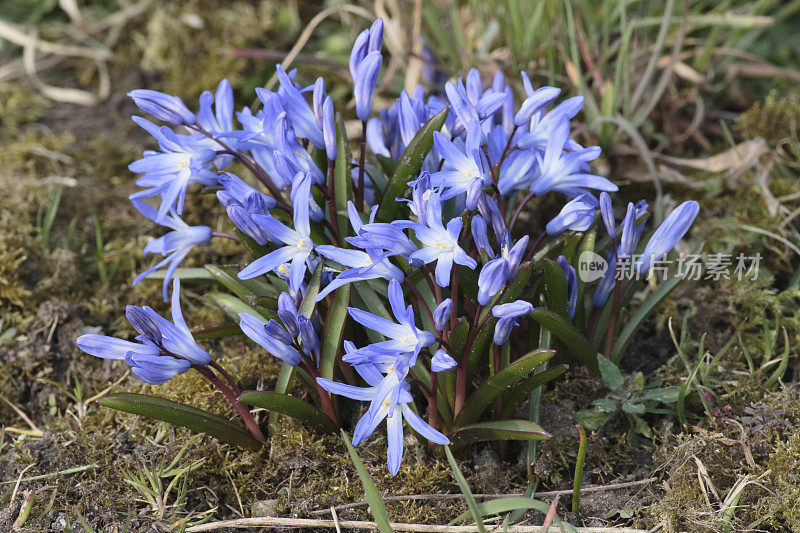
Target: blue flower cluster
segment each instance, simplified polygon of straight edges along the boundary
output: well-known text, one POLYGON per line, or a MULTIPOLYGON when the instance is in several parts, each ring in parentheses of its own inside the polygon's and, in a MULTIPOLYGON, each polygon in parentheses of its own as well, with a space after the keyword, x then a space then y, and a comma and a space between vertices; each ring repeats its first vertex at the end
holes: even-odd
MULTIPOLYGON (((213 188, 233 225, 244 235, 270 250, 238 272, 241 280, 265 276, 285 283, 277 304, 278 321, 241 313, 239 326, 248 337, 284 363, 305 368, 323 390, 370 404, 355 428, 354 444, 364 441, 385 419, 388 437, 388 464, 391 474, 398 472, 403 452, 403 420, 422 437, 441 445, 450 439, 416 414, 410 384, 421 364, 435 374, 463 367, 461 353, 451 353, 447 340, 456 321, 493 317, 495 345, 506 345, 516 324, 533 310, 532 302, 502 298, 524 264, 532 259, 544 240, 571 231, 584 232, 601 218, 612 241, 608 259, 631 257, 642 238, 647 203, 631 204, 618 231, 609 194, 618 188, 610 180, 592 173, 589 163, 600 155, 600 147, 583 147, 570 137, 570 121, 584 105, 581 96, 557 102, 561 90, 547 86, 536 89, 523 72, 524 99, 516 106, 512 89, 500 72, 486 85, 475 68, 465 78, 446 83, 441 94, 426 96, 422 85, 410 93, 403 91, 392 106, 372 116, 372 102, 382 63, 383 24, 380 19, 357 37, 348 65, 354 86, 354 113, 363 124, 363 143, 377 156, 398 160, 427 121, 447 108, 444 126, 433 134, 433 146, 409 186, 406 215, 396 220, 381 219, 373 199, 381 187, 364 167, 365 150, 353 168, 352 199, 347 204, 351 235, 331 225, 340 213, 332 211, 333 167, 338 156, 333 103, 322 78, 306 88, 295 82, 296 72, 278 67, 278 91, 256 89, 261 109, 235 112, 230 84, 224 79, 214 93, 204 92, 196 115, 177 97, 145 89, 129 93, 139 108, 178 130, 134 116, 134 121, 156 138, 159 150, 147 151, 129 169, 142 175, 136 183, 144 188, 130 197, 144 216, 173 230, 148 244, 144 253, 156 252, 166 257, 137 277, 135 283, 165 265, 164 298, 177 266, 192 247, 208 242, 215 234, 206 226, 190 227, 181 220, 188 187, 193 183, 213 188), (318 304, 349 283, 371 283, 387 298, 393 319, 349 306, 349 317, 376 341, 360 347, 346 339, 340 361, 351 364, 367 387, 325 379, 317 374, 325 306, 316 306, 310 317, 297 310, 320 263, 324 273, 315 299, 318 304), (526 201, 550 193, 567 198, 563 208, 534 239, 515 225, 526 201), (245 166, 267 188, 264 192, 225 170, 234 160, 245 166), (421 272, 436 300, 431 307, 409 279, 412 272, 421 272), (477 284, 477 305, 457 289, 470 281, 477 284), (156 197, 160 204, 154 208, 143 199, 156 197), (459 272, 459 267, 474 272, 471 277, 459 272)), ((211 358, 192 341, 178 308, 179 279, 173 284, 173 326, 147 308, 129 307, 128 315, 140 334, 140 344, 92 335, 79 338, 81 349, 100 357, 124 359, 143 380, 159 384, 195 365, 205 365, 211 358)), ((686 202, 673 211, 653 234, 634 267, 643 272, 671 250, 689 228, 699 210, 696 202, 686 202)), ((576 270, 563 255, 557 259, 567 282, 570 321, 579 304, 576 270)), ((593 305, 602 308, 616 285, 612 268, 594 292, 593 305)))

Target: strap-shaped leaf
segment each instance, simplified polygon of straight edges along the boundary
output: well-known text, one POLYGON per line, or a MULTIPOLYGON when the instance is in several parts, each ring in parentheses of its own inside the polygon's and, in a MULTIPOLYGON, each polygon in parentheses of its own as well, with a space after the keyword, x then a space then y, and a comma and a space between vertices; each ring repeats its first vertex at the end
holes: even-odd
MULTIPOLYGON (((528 498, 518 496, 495 499, 483 502, 477 505, 477 510, 482 517, 496 515, 516 510, 535 510, 546 515, 549 511, 550 505, 546 503, 528 498)), ((471 511, 467 510, 449 523, 456 524, 462 523, 471 517, 471 511)))
POLYGON ((247 301, 251 300, 253 296, 260 298, 277 298, 279 291, 273 286, 259 278, 255 278, 247 280, 242 280, 238 278, 238 266, 223 265, 219 266, 218 265, 206 264, 205 268, 218 282, 227 288, 242 300, 247 301))
POLYGON ((673 276, 659 287, 642 305, 626 324, 616 341, 613 347, 611 355, 611 360, 618 363, 631 340, 636 332, 644 321, 683 279, 681 276, 673 276))
POLYGON ((271 318, 275 318, 276 314, 272 311, 264 308, 257 309, 231 294, 219 292, 212 292, 204 295, 203 300, 208 306, 219 309, 238 324, 240 320, 239 314, 243 312, 248 313, 265 322, 271 318))
POLYGON ((258 244, 254 239, 237 228, 235 228, 234 233, 239 239, 239 240, 254 257, 259 258, 269 253, 269 250, 266 246, 258 244))
POLYGON ((240 398, 241 402, 245 404, 263 408, 270 411, 286 415, 296 419, 316 429, 335 432, 337 428, 336 424, 314 406, 300 399, 284 394, 267 391, 245 391, 240 398))
POLYGON ((328 311, 323 337, 321 341, 320 373, 321 377, 332 380, 337 354, 341 346, 345 320, 347 318, 350 293, 350 284, 342 286, 338 289, 332 306, 328 311))
POLYGON ((322 274, 324 267, 324 262, 320 261, 317 266, 307 286, 306 292, 298 308, 298 314, 311 318, 313 314, 316 304, 315 300, 320 290, 322 274))
POLYGON ((582 333, 581 333, 571 324, 565 319, 552 311, 545 309, 535 309, 530 316, 543 327, 550 331, 553 336, 565 344, 573 353, 580 362, 586 366, 592 376, 600 376, 595 351, 582 333))
POLYGON ((498 372, 477 389, 467 400, 463 408, 459 413, 455 421, 456 426, 462 426, 470 424, 479 418, 484 411, 491 406, 494 399, 516 383, 529 375, 535 368, 555 355, 553 350, 536 349, 526 354, 498 372))
POLYGON ((337 220, 340 236, 343 240, 348 234, 350 226, 347 214, 347 204, 352 182, 350 164, 351 166, 351 158, 349 146, 347 142, 345 124, 341 114, 337 113, 336 134, 337 158, 335 162, 334 171, 334 203, 336 211, 337 220))
POLYGON ((507 418, 512 416, 518 405, 528 398, 531 393, 538 387, 546 383, 555 379, 567 371, 569 365, 561 364, 548 369, 544 369, 521 381, 516 385, 508 396, 504 398, 503 405, 503 409, 500 418, 507 418))
POLYGON ((383 173, 388 176, 393 175, 396 169, 397 162, 392 158, 377 154, 376 157, 383 173))
POLYGON ((237 277, 232 276, 224 271, 219 266, 208 264, 204 267, 219 283, 229 290, 242 301, 252 301, 253 297, 252 293, 245 287, 237 277))
POLYGON ((365 497, 369 505, 369 509, 375 520, 381 533, 393 533, 386 510, 385 504, 379 492, 371 478, 363 463, 360 459, 347 434, 342 429, 341 434, 351 459, 356 469, 364 489, 365 497))
POLYGON ((395 219, 401 205, 395 198, 403 197, 408 186, 408 181, 417 176, 426 157, 433 147, 433 133, 440 130, 444 124, 449 108, 445 108, 427 122, 417 133, 408 145, 398 161, 394 172, 383 195, 377 215, 377 220, 385 222, 395 219))
MULTIPOLYGON (((211 280, 214 278, 203 268, 196 268, 189 267, 185 268, 179 268, 174 271, 174 277, 178 277, 182 280, 211 280)), ((166 270, 160 270, 148 275, 148 278, 153 279, 164 279, 166 275, 166 270)))
POLYGON ((218 326, 207 328, 201 331, 192 333, 193 338, 196 340, 208 340, 233 336, 241 335, 242 331, 236 324, 223 324, 218 326))
POLYGON ((262 445, 245 431, 224 418, 190 406, 155 396, 131 393, 114 393, 101 398, 98 402, 103 406, 151 418, 189 429, 196 432, 209 434, 221 441, 241 447, 258 450, 262 445))
POLYGON ((549 259, 545 259, 541 263, 544 271, 545 289, 545 299, 547 307, 563 318, 568 318, 568 304, 567 283, 565 273, 558 264, 549 259))
POLYGON ((462 427, 450 434, 449 438, 455 446, 462 446, 476 442, 503 440, 545 440, 553 437, 538 424, 527 420, 512 419, 478 423, 462 427))

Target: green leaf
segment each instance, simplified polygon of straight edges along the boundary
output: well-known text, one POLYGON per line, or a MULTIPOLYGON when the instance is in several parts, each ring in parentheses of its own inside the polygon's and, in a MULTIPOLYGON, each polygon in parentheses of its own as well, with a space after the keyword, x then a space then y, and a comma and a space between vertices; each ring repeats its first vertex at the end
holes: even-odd
POLYGON ((243 285, 237 277, 231 275, 218 266, 210 264, 206 264, 205 268, 219 283, 232 292, 241 300, 253 302, 253 293, 243 285))
POLYGON ((341 429, 342 438, 346 446, 351 459, 356 469, 364 489, 365 498, 369 504, 369 509, 378 526, 379 530, 383 533, 393 533, 388 517, 385 504, 364 465, 360 459, 347 434, 341 429))
POLYGON ((421 128, 410 142, 397 162, 396 168, 384 192, 377 215, 377 220, 384 222, 394 220, 402 204, 396 201, 396 197, 403 197, 408 187, 408 181, 417 176, 425 158, 433 147, 433 133, 441 129, 447 116, 448 108, 445 108, 432 118, 421 128))
POLYGON ((335 423, 315 407, 297 398, 284 394, 266 391, 245 391, 240 398, 242 403, 266 409, 272 412, 277 412, 299 420, 316 429, 334 432, 338 429, 335 423))
MULTIPOLYGON (((201 280, 211 280, 215 278, 204 268, 177 268, 173 275, 180 278, 182 281, 191 279, 194 280, 200 279, 201 280)), ((159 270, 148 275, 148 279, 164 279, 166 276, 166 270, 159 270)))
POLYGON ((658 306, 682 280, 682 276, 674 276, 661 285, 642 305, 628 322, 620 333, 613 347, 611 355, 612 361, 617 362, 621 359, 622 355, 636 332, 642 324, 658 306))
POLYGON ((544 365, 540 368, 536 368, 536 373, 524 380, 520 382, 512 388, 511 394, 503 400, 503 410, 500 418, 509 418, 520 404, 537 388, 565 373, 568 368, 567 364, 561 364, 548 369, 544 365))
POLYGON ((613 391, 620 389, 624 384, 624 378, 616 364, 602 355, 597 353, 598 366, 604 383, 613 391))
POLYGON ((376 156, 380 166, 384 174, 388 176, 394 174, 396 169, 397 163, 394 159, 378 154, 376 156))
POLYGON ((323 337, 321 340, 320 373, 321 377, 331 380, 333 379, 334 368, 337 354, 341 346, 345 320, 348 314, 348 308, 350 296, 350 285, 348 284, 339 288, 336 293, 332 307, 328 310, 323 337))
POLYGON ((251 294, 259 298, 272 298, 276 299, 281 292, 276 287, 260 278, 255 278, 247 280, 242 280, 238 278, 239 265, 223 265, 219 266, 213 265, 206 265, 206 271, 210 267, 217 272, 211 272, 214 277, 224 285, 222 279, 225 278, 227 283, 231 283, 228 279, 242 287, 251 294))
POLYGON ((592 376, 599 376, 599 371, 595 351, 582 333, 581 333, 570 323, 565 319, 552 311, 545 309, 535 309, 530 316, 538 323, 564 344, 589 371, 592 376))
POLYGON ((196 340, 208 340, 240 335, 242 332, 238 325, 232 324, 223 324, 223 325, 210 328, 204 330, 196 333, 192 333, 192 337, 196 340))
MULTIPOLYGON (((491 500, 483 502, 477 505, 477 510, 481 516, 491 516, 517 510, 535 510, 546 515, 549 511, 550 505, 546 503, 528 498, 516 496, 518 497, 508 497, 491 500)), ((467 520, 471 514, 471 509, 463 513, 450 522, 451 525, 461 523, 467 520)), ((554 520, 556 526, 558 522, 554 520)))
MULTIPOLYGON (((296 367, 282 361, 274 392, 281 394, 285 394, 287 392, 295 371, 296 367)), ((279 415, 278 411, 274 411, 270 413, 268 425, 271 433, 273 431, 279 415)))
POLYGON ((298 308, 298 314, 306 316, 308 318, 312 317, 316 304, 315 300, 320 291, 321 279, 324 266, 324 262, 320 260, 307 286, 306 292, 298 308))
POLYGON ((262 445, 245 431, 227 420, 218 416, 196 408, 162 398, 148 395, 129 393, 117 393, 107 395, 99 400, 100 405, 166 422, 177 426, 184 427, 196 432, 209 434, 221 441, 241 447, 255 450, 260 449, 262 445))
POLYGON ((642 404, 624 401, 621 406, 622 411, 628 414, 632 414, 639 415, 644 414, 646 410, 644 405, 642 404))
POLYGON ((491 406, 494 399, 513 385, 530 374, 535 368, 555 355, 553 350, 536 349, 521 357, 492 376, 469 397, 455 420, 456 426, 464 426, 476 421, 486 409, 491 406))
POLYGON ((617 401, 611 398, 600 398, 593 401, 592 404, 596 410, 605 413, 613 413, 617 411, 619 406, 617 401))
POLYGON ((217 308, 239 324, 240 320, 239 313, 248 313, 265 322, 272 318, 276 318, 275 314, 266 309, 262 308, 257 309, 246 303, 237 297, 227 293, 217 292, 213 292, 203 295, 203 302, 211 307, 217 308))
POLYGON ((449 446, 445 445, 445 453, 454 476, 462 493, 466 498, 470 513, 480 533, 484 533, 485 529, 480 511, 472 493, 466 480, 461 472, 449 446))
POLYGON ((259 258, 269 253, 269 250, 266 246, 258 244, 254 239, 237 228, 235 228, 234 233, 239 239, 239 240, 254 257, 259 258))
POLYGON ((547 307, 560 316, 566 319, 568 316, 568 298, 567 283, 565 273, 557 263, 549 259, 543 259, 542 264, 544 272, 545 288, 544 290, 547 307))
POLYGON ((347 142, 345 123, 340 113, 337 113, 336 135, 337 155, 334 168, 334 203, 336 211, 338 225, 341 238, 343 239, 348 235, 350 226, 347 215, 347 204, 351 187, 350 165, 351 159, 349 146, 347 142))
POLYGON ((602 412, 592 409, 578 411, 574 416, 575 421, 589 431, 595 431, 604 425, 613 418, 614 413, 608 413, 602 412))
POLYGON ((680 386, 671 386, 663 388, 649 389, 644 391, 643 396, 644 400, 652 400, 667 404, 673 404, 677 402, 680 394, 681 388, 680 386))
POLYGON ((538 424, 527 420, 511 419, 488 422, 482 422, 462 427, 448 435, 454 446, 462 446, 476 442, 485 441, 508 440, 545 440, 553 437, 538 424))

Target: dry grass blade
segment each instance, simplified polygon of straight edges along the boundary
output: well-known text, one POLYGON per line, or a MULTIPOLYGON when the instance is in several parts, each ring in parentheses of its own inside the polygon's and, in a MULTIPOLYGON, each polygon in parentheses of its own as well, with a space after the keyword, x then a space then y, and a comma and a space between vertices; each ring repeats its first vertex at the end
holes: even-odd
MULTIPOLYGON (((581 494, 616 490, 646 485, 654 482, 658 480, 655 476, 641 480, 598 486, 585 486, 581 488, 581 494)), ((422 500, 426 501, 437 500, 448 500, 464 498, 463 494, 426 494, 391 496, 387 496, 383 497, 384 502, 401 501, 409 501, 422 500)), ((472 495, 477 499, 491 499, 507 497, 529 497, 529 495, 522 493, 485 494, 477 493, 472 495)), ((574 494, 572 489, 553 491, 537 492, 535 497, 557 497, 574 494)), ((339 511, 355 508, 368 505, 366 500, 337 506, 334 508, 339 511)), ((320 515, 328 513, 328 509, 322 509, 311 512, 311 514, 320 515)))
POLYGON ((108 50, 101 48, 78 46, 59 43, 54 43, 38 39, 36 36, 27 34, 17 26, 0 19, 0 37, 24 48, 31 47, 36 51, 57 56, 67 56, 82 57, 97 61, 106 61, 113 58, 113 54, 108 50))
MULTIPOLYGON (((322 11, 312 18, 300 35, 292 48, 286 55, 282 62, 283 69, 287 70, 308 41, 319 24, 328 17, 339 12, 346 12, 358 15, 370 20, 372 16, 366 9, 360 7, 347 4, 344 4, 331 7, 322 11)), ((268 89, 272 89, 277 81, 277 73, 274 73, 264 87, 268 89)))
MULTIPOLYGON (((336 523, 332 520, 271 517, 256 517, 213 522, 192 526, 186 529, 186 533, 195 533, 211 531, 217 531, 229 528, 283 527, 288 528, 323 528, 336 529, 336 523)), ((391 523, 391 527, 396 531, 411 531, 423 533, 471 533, 479 531, 477 526, 456 526, 423 524, 391 523)), ((518 525, 504 526, 486 526, 486 531, 503 531, 509 533, 544 533, 545 529, 541 526, 532 526, 518 525)), ((597 527, 579 527, 574 529, 579 533, 647 533, 646 530, 631 528, 597 527)), ((338 520, 338 526, 343 529, 367 529, 374 530, 377 526, 376 522, 362 521, 338 520)))

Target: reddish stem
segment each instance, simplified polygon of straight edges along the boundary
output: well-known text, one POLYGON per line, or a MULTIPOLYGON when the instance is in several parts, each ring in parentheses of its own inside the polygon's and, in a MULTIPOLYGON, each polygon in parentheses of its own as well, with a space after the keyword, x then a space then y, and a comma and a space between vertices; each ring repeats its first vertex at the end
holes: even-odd
POLYGON ((240 416, 244 422, 253 437, 261 443, 265 443, 266 439, 254 419, 248 408, 240 402, 239 398, 224 384, 220 380, 213 372, 203 365, 192 364, 192 367, 199 371, 205 377, 223 394, 240 416))

